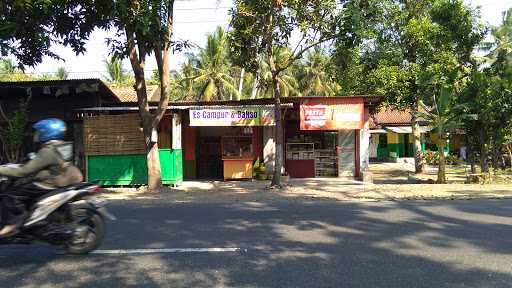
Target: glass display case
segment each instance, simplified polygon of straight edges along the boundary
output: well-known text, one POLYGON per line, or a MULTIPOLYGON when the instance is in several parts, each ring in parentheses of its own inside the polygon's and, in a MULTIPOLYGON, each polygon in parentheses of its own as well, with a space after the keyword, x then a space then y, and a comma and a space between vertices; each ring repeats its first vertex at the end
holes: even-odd
POLYGON ((252 159, 253 157, 252 136, 223 136, 222 139, 222 159, 252 159))
POLYGON ((286 159, 291 160, 299 160, 314 159, 314 144, 312 143, 287 143, 286 150, 286 159))

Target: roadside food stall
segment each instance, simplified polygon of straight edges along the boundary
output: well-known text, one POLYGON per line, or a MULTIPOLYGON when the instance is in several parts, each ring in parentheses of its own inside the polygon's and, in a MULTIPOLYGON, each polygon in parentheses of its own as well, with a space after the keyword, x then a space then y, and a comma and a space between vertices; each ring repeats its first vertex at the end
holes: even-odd
POLYGON ((288 111, 285 117, 285 137, 286 141, 285 166, 291 177, 299 178, 322 177, 358 177, 361 164, 361 148, 360 141, 368 136, 364 128, 368 118, 368 109, 365 109, 364 97, 307 97, 299 100, 294 110, 288 111))
MULTIPOLYGON (((262 167, 269 179, 273 173, 276 149, 275 140, 275 124, 273 99, 247 99, 236 101, 190 102, 172 102, 173 107, 180 107, 188 112, 183 113, 184 179, 251 179, 257 175, 260 180, 261 172, 256 167, 262 167)), ((382 98, 378 96, 351 96, 349 97, 288 97, 282 99, 283 145, 284 166, 282 172, 289 174, 293 178, 336 177, 361 178, 368 167, 370 138, 369 127, 369 114, 374 111, 382 98)))
POLYGON ((207 106, 203 107, 194 107, 189 110, 188 125, 189 129, 196 129, 195 132, 185 132, 186 137, 194 137, 195 139, 185 139, 185 142, 196 142, 199 148, 196 152, 198 160, 196 174, 198 178, 217 178, 221 177, 225 180, 238 179, 253 179, 253 164, 256 160, 261 159, 262 134, 261 126, 275 126, 273 107, 259 106, 207 106))

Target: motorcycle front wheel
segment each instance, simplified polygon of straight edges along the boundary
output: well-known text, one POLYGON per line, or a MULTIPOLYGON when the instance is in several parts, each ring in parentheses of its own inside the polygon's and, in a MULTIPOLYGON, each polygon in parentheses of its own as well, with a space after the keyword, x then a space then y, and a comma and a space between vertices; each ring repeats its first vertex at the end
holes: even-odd
POLYGON ((73 254, 78 255, 86 254, 98 248, 101 244, 103 240, 105 232, 105 224, 104 220, 102 216, 96 212, 92 211, 88 209, 79 209, 76 213, 80 216, 82 220, 78 224, 78 234, 71 238, 66 245, 66 250, 69 254, 73 254))

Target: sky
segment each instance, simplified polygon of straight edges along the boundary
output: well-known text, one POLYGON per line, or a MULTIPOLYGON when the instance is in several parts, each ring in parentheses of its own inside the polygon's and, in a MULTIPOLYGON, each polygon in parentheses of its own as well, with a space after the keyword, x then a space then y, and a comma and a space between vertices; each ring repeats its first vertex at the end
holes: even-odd
MULTIPOLYGON (((189 41, 201 47, 205 45, 207 34, 214 31, 218 25, 228 28, 229 18, 229 10, 233 4, 233 0, 192 0, 177 2, 175 8, 175 38, 189 41)), ((104 61, 108 56, 108 48, 106 42, 106 38, 113 37, 113 32, 101 31, 94 31, 86 45, 87 51, 85 54, 77 56, 70 48, 59 46, 54 46, 53 51, 66 61, 59 61, 46 57, 42 63, 35 67, 27 69, 27 72, 44 73, 53 73, 60 67, 65 67, 70 73, 70 78, 104 78, 106 71, 104 61)), ((481 11, 482 20, 492 25, 499 25, 502 20, 502 12, 512 7, 512 0, 466 0, 467 3, 475 7, 480 7, 481 11)), ((171 69, 177 69, 184 60, 183 54, 175 54, 171 61, 171 69)), ((150 56, 145 68, 150 76, 152 70, 156 69, 156 63, 150 56)), ((130 70, 129 62, 125 59, 124 66, 126 70, 130 70)))

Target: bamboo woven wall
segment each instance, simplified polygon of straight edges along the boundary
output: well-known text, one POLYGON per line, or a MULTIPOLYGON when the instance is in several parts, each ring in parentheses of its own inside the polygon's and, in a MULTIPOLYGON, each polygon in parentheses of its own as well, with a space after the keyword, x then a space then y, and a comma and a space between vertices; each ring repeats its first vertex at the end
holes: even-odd
POLYGON ((84 118, 84 139, 85 153, 88 155, 109 155, 132 154, 138 154, 145 153, 145 146, 143 134, 140 128, 140 119, 138 113, 131 113, 133 114, 115 115, 88 116, 84 118))

